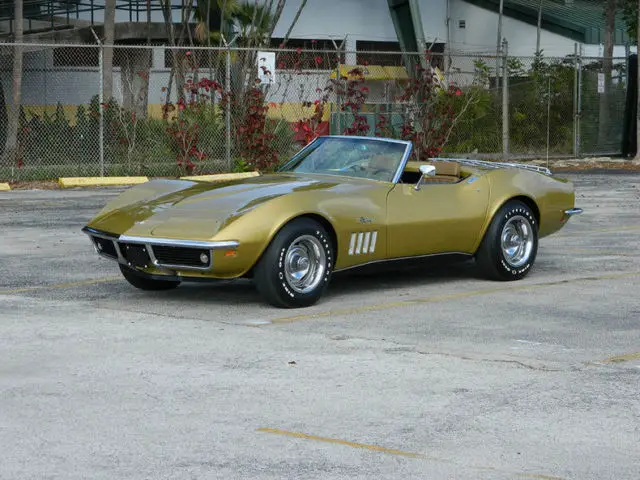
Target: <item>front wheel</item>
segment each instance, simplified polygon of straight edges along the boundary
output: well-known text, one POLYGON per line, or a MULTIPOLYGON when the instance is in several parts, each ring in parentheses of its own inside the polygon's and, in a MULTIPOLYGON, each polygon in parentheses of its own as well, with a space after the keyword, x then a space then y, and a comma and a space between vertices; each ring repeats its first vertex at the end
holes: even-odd
POLYGON ((334 263, 333 247, 327 231, 316 221, 306 218, 300 218, 284 226, 273 239, 256 266, 254 273, 254 279, 257 289, 269 303, 275 306, 285 308, 307 307, 316 303, 322 295, 329 283, 334 263))
POLYGON ((513 200, 508 202, 498 210, 487 230, 475 256, 477 264, 484 275, 490 279, 507 281, 522 279, 528 274, 535 261, 538 247, 538 226, 534 215, 530 207, 519 201, 513 200))

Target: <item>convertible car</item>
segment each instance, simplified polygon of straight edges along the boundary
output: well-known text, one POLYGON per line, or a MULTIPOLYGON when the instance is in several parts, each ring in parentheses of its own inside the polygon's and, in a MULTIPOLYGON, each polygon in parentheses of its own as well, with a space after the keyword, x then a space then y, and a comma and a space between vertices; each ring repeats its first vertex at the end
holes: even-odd
POLYGON ((163 290, 177 287, 183 281, 202 281, 250 277, 267 302, 279 307, 306 307, 319 301, 334 272, 379 262, 458 253, 474 259, 481 272, 492 280, 517 280, 527 276, 535 262, 539 239, 560 230, 572 215, 583 212, 574 206, 574 187, 569 181, 554 177, 548 169, 531 165, 437 158, 426 162, 411 161, 412 142, 377 137, 326 136, 316 138, 273 173, 222 182, 158 179, 130 188, 111 201, 83 228, 99 255, 117 262, 124 278, 132 285, 143 290, 163 290))

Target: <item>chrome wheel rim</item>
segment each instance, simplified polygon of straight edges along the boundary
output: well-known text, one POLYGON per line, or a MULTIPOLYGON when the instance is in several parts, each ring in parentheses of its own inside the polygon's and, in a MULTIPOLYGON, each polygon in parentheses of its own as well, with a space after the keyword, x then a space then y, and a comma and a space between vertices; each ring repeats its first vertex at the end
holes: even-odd
POLYGON ((503 228, 501 236, 501 248, 505 261, 512 267, 516 268, 525 264, 530 257, 534 243, 534 235, 532 226, 527 218, 518 215, 513 217, 508 220, 503 228))
POLYGON ((315 289, 321 282, 326 270, 326 255, 322 244, 319 239, 310 235, 303 235, 294 240, 287 250, 284 261, 285 278, 290 287, 295 291, 299 293, 307 293, 315 289))

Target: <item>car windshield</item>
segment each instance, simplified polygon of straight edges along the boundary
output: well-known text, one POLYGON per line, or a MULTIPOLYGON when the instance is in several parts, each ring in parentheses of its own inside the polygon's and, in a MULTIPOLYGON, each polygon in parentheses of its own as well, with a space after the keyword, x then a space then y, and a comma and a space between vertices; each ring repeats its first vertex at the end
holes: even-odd
POLYGON ((348 176, 388 182, 392 182, 407 148, 405 143, 382 140, 344 137, 320 137, 306 150, 297 158, 285 165, 281 170, 285 172, 312 173, 348 176))

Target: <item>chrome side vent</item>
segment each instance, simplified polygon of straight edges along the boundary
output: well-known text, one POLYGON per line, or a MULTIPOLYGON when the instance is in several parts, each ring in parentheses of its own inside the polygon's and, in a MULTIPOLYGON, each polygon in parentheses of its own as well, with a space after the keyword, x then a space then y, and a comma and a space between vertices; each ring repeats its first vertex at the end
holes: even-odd
POLYGON ((356 232, 351 234, 348 252, 349 255, 356 255, 371 254, 375 252, 378 231, 368 232, 356 232))

